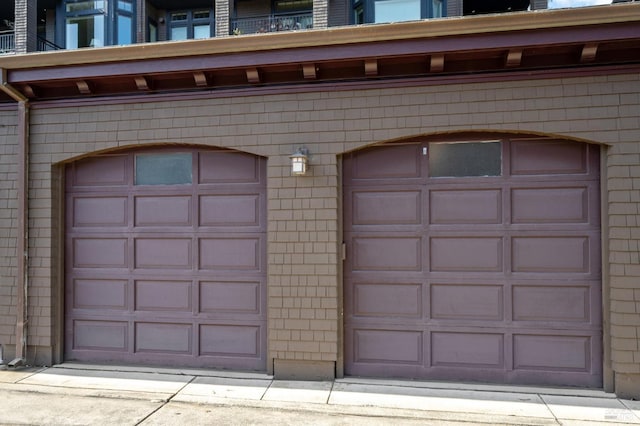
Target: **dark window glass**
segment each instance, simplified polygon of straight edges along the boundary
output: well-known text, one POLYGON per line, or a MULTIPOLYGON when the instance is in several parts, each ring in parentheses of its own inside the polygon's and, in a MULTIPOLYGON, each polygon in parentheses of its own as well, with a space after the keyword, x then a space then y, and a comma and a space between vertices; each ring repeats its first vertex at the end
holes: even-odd
POLYGON ((169 13, 169 39, 174 40, 200 39, 212 37, 214 32, 213 10, 189 10, 187 11, 176 11, 169 13))
POLYGON ((142 154, 136 155, 135 174, 135 185, 169 185, 188 184, 192 183, 192 153, 170 153, 168 154, 142 154))
POLYGON ((500 176, 502 173, 501 162, 501 142, 490 142, 443 143, 430 143, 428 152, 429 174, 430 177, 466 177, 489 176, 500 176))

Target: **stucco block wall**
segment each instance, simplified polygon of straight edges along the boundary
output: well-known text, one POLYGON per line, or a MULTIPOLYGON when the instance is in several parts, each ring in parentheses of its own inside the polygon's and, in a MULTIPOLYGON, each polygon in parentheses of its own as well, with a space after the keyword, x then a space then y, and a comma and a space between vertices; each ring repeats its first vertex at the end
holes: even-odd
POLYGON ((15 344, 16 306, 17 301, 16 290, 17 260, 16 256, 17 202, 16 179, 17 173, 17 141, 16 130, 17 116, 16 112, 0 110, 0 344, 5 351, 2 356, 5 360, 13 355, 15 350, 10 346, 15 344))
MULTIPOLYGON (((62 251, 54 249, 60 210, 51 198, 61 184, 53 182, 62 163, 95 151, 167 143, 183 143, 233 148, 268 157, 268 369, 274 360, 285 368, 287 360, 299 367, 299 361, 333 364, 340 375, 341 342, 341 221, 340 154, 386 140, 431 133, 476 130, 535 132, 578 138, 605 145, 603 185, 605 193, 603 240, 608 257, 604 259, 605 305, 611 312, 603 326, 611 328, 611 365, 621 381, 640 387, 640 310, 640 269, 638 256, 640 227, 637 221, 640 183, 640 74, 515 81, 357 89, 343 91, 254 95, 247 93, 158 100, 151 102, 110 103, 103 101, 64 107, 52 105, 33 108, 32 119, 31 225, 33 236, 30 252, 33 283, 31 341, 51 346, 57 323, 51 321, 56 289, 61 287, 55 269, 62 251), (288 156, 299 146, 306 146, 311 154, 311 173, 305 177, 290 177, 288 156)), ((0 339, 11 339, 2 331, 0 339)))

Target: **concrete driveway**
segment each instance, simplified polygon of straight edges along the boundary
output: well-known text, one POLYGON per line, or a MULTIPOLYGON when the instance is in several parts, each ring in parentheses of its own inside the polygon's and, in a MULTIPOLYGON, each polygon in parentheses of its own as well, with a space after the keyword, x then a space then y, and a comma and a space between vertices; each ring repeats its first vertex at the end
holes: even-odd
POLYGON ((640 424, 640 402, 623 400, 600 390, 568 389, 430 382, 418 382, 351 378, 320 382, 282 381, 263 374, 136 367, 120 367, 66 363, 49 368, 0 369, 0 424, 15 425, 174 425, 178 424, 201 425, 340 425, 495 424, 565 425, 640 424))

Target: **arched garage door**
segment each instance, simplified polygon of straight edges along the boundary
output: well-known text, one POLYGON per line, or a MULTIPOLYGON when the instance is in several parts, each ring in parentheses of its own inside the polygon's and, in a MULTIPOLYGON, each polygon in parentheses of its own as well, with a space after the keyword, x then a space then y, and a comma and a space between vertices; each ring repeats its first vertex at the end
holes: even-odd
POLYGON ((344 160, 345 240, 348 248, 345 269, 345 371, 351 375, 590 386, 601 386, 601 301, 599 187, 599 154, 598 147, 556 139, 489 139, 481 140, 396 144, 371 148, 347 155, 344 160))
POLYGON ((264 370, 266 366, 265 345, 265 281, 265 160, 252 155, 224 150, 164 149, 102 155, 78 161, 68 166, 66 172, 66 318, 65 357, 71 360, 264 370))

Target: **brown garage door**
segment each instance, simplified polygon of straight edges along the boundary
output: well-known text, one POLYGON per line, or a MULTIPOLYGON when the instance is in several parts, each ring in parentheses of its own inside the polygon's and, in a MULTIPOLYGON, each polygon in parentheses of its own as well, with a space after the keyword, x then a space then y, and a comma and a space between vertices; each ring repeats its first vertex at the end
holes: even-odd
POLYGON ((70 360, 118 362, 265 370, 265 286, 265 160, 251 155, 225 150, 202 151, 179 149, 175 150, 143 151, 93 157, 70 164, 66 172, 66 358, 70 360))
POLYGON ((350 154, 344 158, 345 232, 347 255, 345 266, 345 370, 351 375, 590 386, 601 386, 601 300, 599 190, 599 152, 596 146, 559 140, 537 139, 489 139, 480 141, 400 144, 377 147, 350 154))

